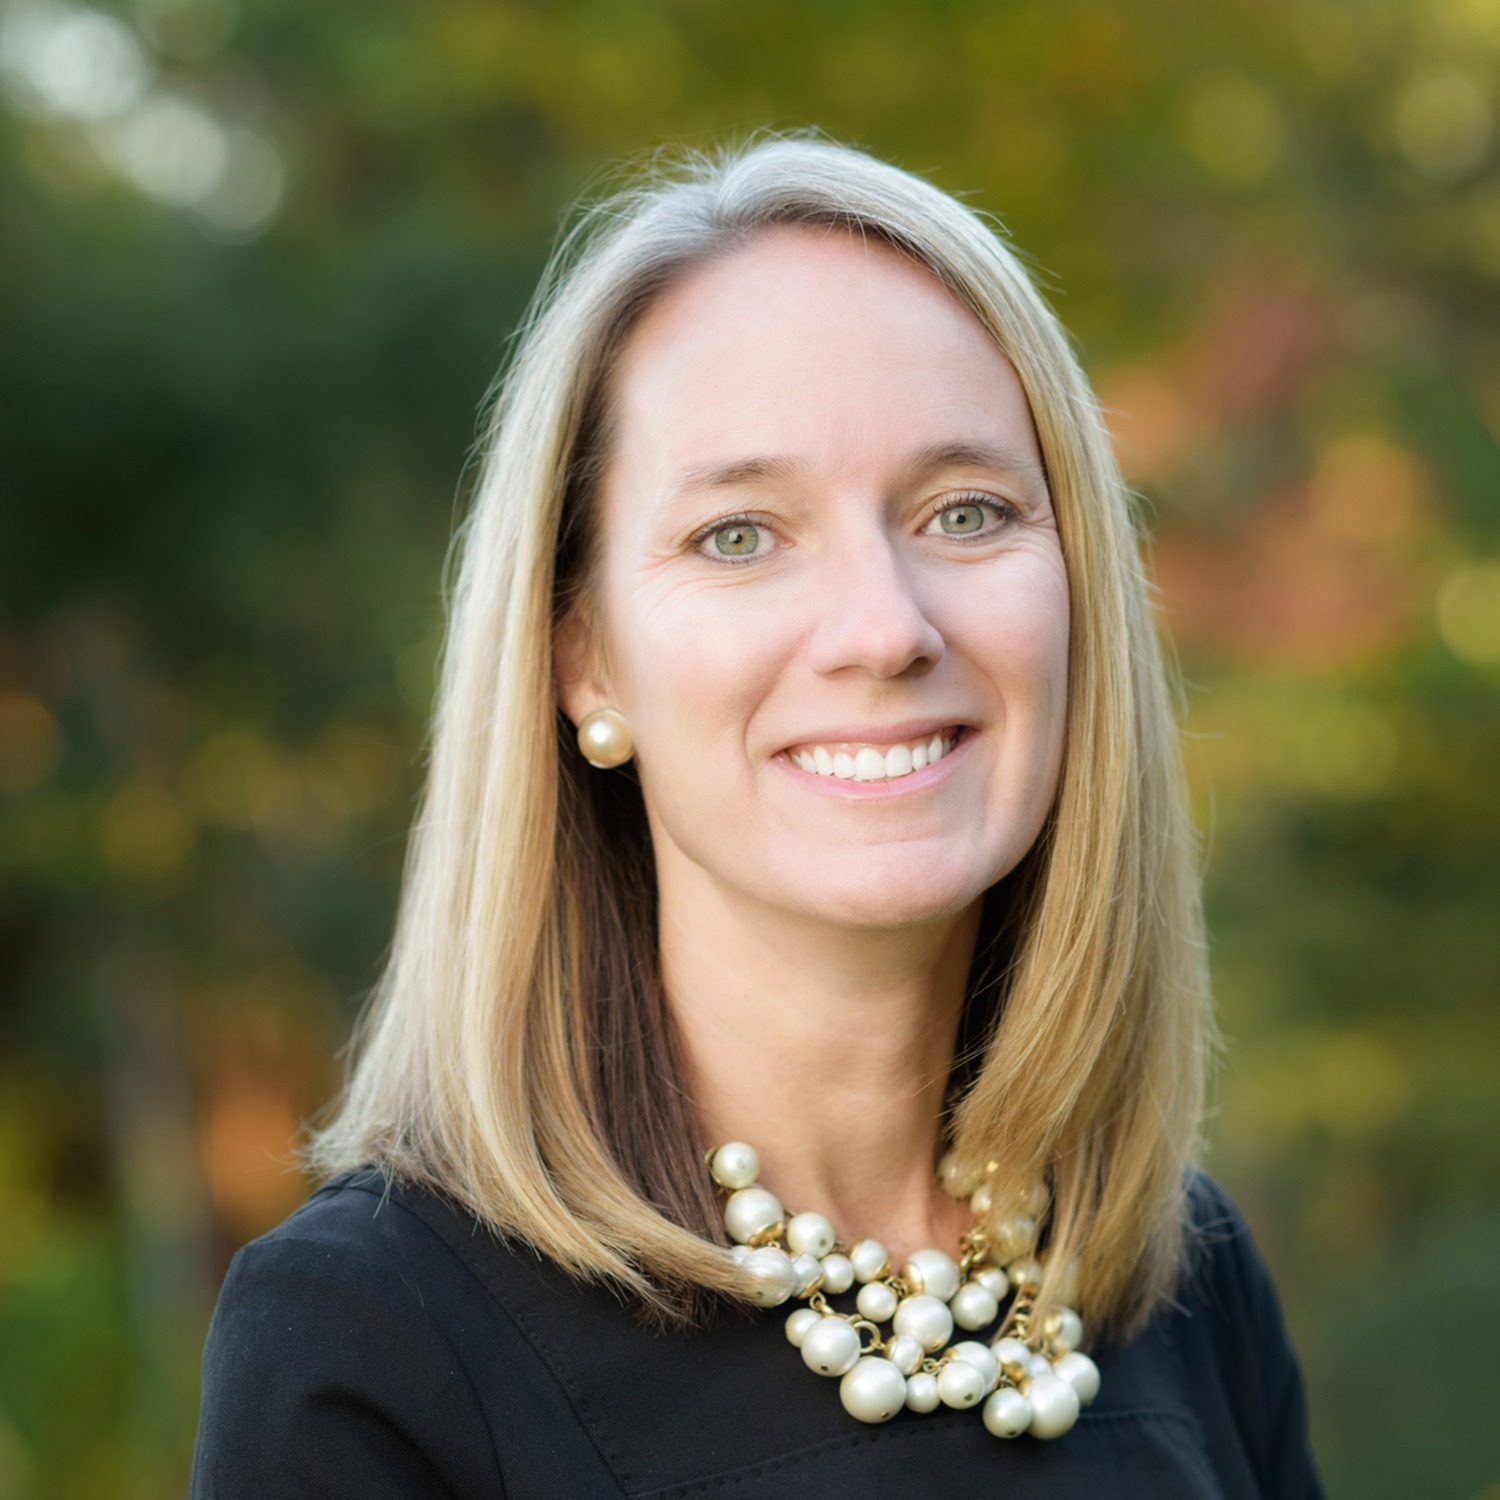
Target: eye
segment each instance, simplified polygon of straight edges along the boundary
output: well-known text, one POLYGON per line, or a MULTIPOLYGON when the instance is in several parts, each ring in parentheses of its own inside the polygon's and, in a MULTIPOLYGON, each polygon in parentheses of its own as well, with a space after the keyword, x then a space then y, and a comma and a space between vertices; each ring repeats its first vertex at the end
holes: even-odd
POLYGON ((772 551, 776 544, 775 534, 770 528, 746 515, 719 518, 702 529, 688 542, 689 547, 707 560, 732 563, 747 563, 772 551))
POLYGON ((722 555, 739 557, 753 554, 758 550, 760 542, 759 528, 749 522, 737 522, 721 527, 711 534, 716 551, 722 555))
POLYGON ((998 529, 998 524, 1011 519, 1013 512, 998 500, 975 498, 947 505, 937 510, 924 530, 928 534, 938 534, 960 538, 983 535, 998 529))

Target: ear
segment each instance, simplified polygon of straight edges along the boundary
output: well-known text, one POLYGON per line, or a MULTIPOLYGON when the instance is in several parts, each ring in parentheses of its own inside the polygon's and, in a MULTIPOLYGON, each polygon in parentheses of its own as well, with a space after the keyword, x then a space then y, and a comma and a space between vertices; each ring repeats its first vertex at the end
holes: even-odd
POLYGON ((607 684, 604 678, 592 614, 586 605, 579 603, 569 609, 553 631, 553 676, 557 705, 576 727, 590 713, 610 702, 607 684))

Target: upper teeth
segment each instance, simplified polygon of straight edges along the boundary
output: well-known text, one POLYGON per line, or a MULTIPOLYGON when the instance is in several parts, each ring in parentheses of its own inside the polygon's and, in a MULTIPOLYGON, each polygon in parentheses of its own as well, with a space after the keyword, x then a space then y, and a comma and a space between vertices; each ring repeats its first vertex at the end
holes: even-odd
POLYGON ((819 745, 792 750, 791 757, 798 767, 809 774, 859 780, 896 779, 938 761, 952 749, 953 731, 934 733, 930 738, 900 743, 886 747, 841 745, 832 749, 819 745))

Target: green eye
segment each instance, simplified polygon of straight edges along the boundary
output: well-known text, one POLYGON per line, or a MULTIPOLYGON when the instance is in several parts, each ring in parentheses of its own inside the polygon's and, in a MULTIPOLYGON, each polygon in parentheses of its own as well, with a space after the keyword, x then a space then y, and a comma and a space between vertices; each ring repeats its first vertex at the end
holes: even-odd
POLYGON ((722 527, 712 534, 716 549, 720 554, 728 556, 742 556, 756 553, 759 541, 759 529, 750 523, 738 522, 722 527))
POLYGON ((980 506, 971 504, 948 507, 940 515, 940 525, 943 532, 952 535, 960 535, 971 534, 980 530, 985 522, 985 514, 980 506))

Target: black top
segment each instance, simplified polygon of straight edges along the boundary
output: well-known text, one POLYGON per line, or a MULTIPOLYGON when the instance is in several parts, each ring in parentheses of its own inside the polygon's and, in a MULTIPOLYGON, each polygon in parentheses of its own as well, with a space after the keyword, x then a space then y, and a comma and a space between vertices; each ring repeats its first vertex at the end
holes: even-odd
POLYGON ((1308 1450, 1301 1380, 1266 1272, 1236 1211, 1206 1178, 1196 1181, 1192 1200, 1203 1243, 1175 1301, 1130 1343, 1093 1350, 1104 1383, 1072 1432, 1055 1441, 992 1438, 976 1411, 901 1412, 888 1424, 867 1427, 842 1410, 836 1381, 809 1372, 783 1334, 787 1308, 725 1320, 706 1333, 653 1335, 607 1291, 579 1285, 526 1247, 505 1243, 442 1197, 357 1174, 333 1181, 278 1228, 235 1256, 208 1337, 192 1494, 200 1500, 319 1497, 574 1500, 621 1496, 895 1500, 993 1500, 1208 1500, 1316 1500, 1322 1493, 1308 1450))

